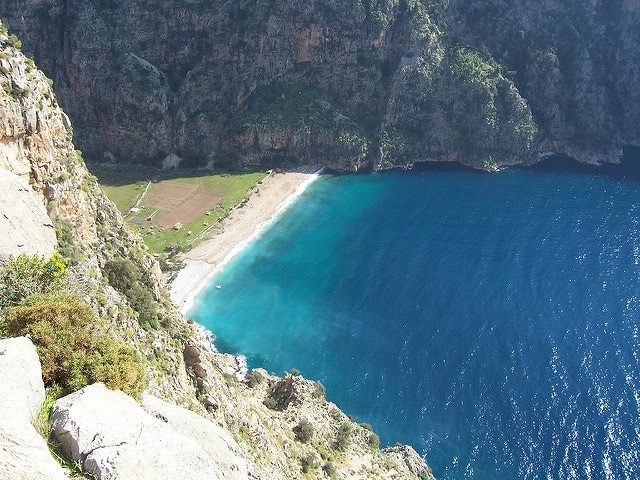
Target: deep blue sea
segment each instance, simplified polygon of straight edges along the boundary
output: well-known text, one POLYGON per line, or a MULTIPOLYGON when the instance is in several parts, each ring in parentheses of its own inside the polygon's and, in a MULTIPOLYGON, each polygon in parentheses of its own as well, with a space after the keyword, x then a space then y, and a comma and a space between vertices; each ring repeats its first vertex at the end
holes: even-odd
POLYGON ((218 349, 246 356, 250 367, 263 367, 278 374, 293 368, 325 384, 328 398, 358 420, 372 424, 384 444, 409 443, 425 456, 439 479, 640 479, 640 166, 637 155, 622 168, 586 169, 557 159, 555 166, 508 170, 495 174, 438 166, 420 171, 320 177, 263 236, 244 251, 202 292, 189 316, 214 331, 218 349))

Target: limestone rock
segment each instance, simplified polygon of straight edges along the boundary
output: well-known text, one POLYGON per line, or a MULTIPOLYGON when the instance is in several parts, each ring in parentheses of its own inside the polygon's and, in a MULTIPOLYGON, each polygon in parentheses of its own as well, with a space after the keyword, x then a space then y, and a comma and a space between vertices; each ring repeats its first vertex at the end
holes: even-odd
MULTIPOLYGON (((506 2, 502 0, 418 2, 351 2, 346 0, 259 2, 146 1, 114 2, 82 0, 72 9, 52 0, 4 0, 3 18, 25 41, 24 47, 54 79, 60 101, 74 121, 78 144, 92 159, 111 158, 173 167, 179 154, 182 166, 231 167, 322 163, 330 167, 353 170, 372 159, 378 168, 436 159, 464 161, 488 169, 493 165, 533 160, 538 142, 546 136, 582 161, 592 161, 599 148, 614 154, 620 145, 640 142, 640 60, 638 36, 640 17, 637 0, 608 2, 605 15, 600 1, 556 0, 506 2), (465 45, 482 54, 474 60, 460 58, 451 47, 465 45), (319 99, 332 105, 322 109, 319 99), (469 144, 460 152, 460 140, 469 144)), ((0 122, 0 127, 19 128, 13 123, 0 122)), ((616 156, 597 155, 598 162, 616 156)))
POLYGON ((61 445, 63 453, 70 459, 81 462, 83 469, 101 480, 113 479, 146 478, 157 480, 200 479, 234 478, 219 476, 220 469, 205 450, 196 440, 181 433, 168 423, 145 412, 139 404, 122 392, 109 390, 101 382, 86 387, 57 401, 52 409, 53 436, 61 445))
POLYGON ((167 425, 184 435, 196 441, 217 465, 216 473, 220 479, 241 480, 248 478, 248 471, 253 467, 248 465, 246 460, 242 459, 242 452, 236 441, 224 430, 197 414, 183 408, 170 404, 150 395, 144 395, 142 401, 142 407, 150 414, 167 422, 167 425))
POLYGON ((0 397, 0 478, 15 480, 55 480, 67 478, 62 469, 50 455, 46 442, 37 432, 32 424, 40 409, 45 396, 39 359, 33 343, 24 337, 0 340, 0 383, 2 390, 0 397))
POLYGON ((16 175, 0 167, 0 230, 3 234, 0 238, 0 263, 11 255, 15 256, 21 253, 49 257, 55 252, 57 245, 55 231, 42 202, 38 196, 26 182, 16 175))

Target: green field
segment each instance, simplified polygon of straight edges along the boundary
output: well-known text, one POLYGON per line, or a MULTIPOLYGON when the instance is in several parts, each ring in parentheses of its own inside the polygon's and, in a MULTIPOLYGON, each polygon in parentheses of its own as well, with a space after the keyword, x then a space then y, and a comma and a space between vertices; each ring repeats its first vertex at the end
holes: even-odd
POLYGON ((126 171, 98 166, 89 165, 91 172, 96 175, 107 196, 113 201, 132 227, 142 236, 152 253, 160 253, 172 250, 187 250, 197 243, 204 231, 215 226, 217 221, 228 214, 234 207, 242 202, 255 184, 261 182, 267 174, 263 172, 206 175, 199 172, 162 173, 154 169, 128 166, 126 171), (138 201, 137 211, 131 210, 138 201))

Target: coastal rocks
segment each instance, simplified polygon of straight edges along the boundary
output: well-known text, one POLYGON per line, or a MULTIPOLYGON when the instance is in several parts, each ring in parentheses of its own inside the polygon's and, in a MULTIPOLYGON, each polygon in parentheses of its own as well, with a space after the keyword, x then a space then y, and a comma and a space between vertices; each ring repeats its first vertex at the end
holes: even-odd
POLYGON ((188 479, 234 479, 247 478, 248 465, 238 455, 238 446, 228 435, 196 414, 168 404, 150 396, 145 396, 144 409, 131 398, 119 391, 113 391, 98 383, 86 387, 57 401, 52 410, 53 438, 59 443, 64 454, 69 458, 82 464, 83 470, 102 480, 119 478, 188 479))
POLYGON ((423 458, 419 456, 417 452, 412 447, 405 445, 398 445, 383 450, 384 453, 402 463, 406 466, 408 470, 422 480, 432 480, 435 478, 430 467, 426 466, 423 458))
POLYGON ((0 478, 15 480, 61 480, 67 478, 63 470, 50 455, 46 441, 38 433, 32 424, 39 412, 45 397, 44 385, 42 380, 40 362, 33 343, 25 336, 0 340, 0 383, 2 390, 0 397, 0 478))
POLYGON ((2 235, 0 239, 0 264, 11 256, 16 256, 22 253, 41 256, 48 258, 55 252, 57 245, 55 231, 40 198, 26 182, 19 177, 0 167, 0 205, 2 205, 2 212, 0 216, 0 231, 2 235))

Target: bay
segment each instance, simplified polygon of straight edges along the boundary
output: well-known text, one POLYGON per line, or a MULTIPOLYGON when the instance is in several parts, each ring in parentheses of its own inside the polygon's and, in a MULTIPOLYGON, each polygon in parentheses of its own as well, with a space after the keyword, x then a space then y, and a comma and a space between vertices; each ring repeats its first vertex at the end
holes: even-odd
POLYGON ((250 365, 278 373, 294 368, 326 385, 327 397, 358 420, 372 424, 384 444, 409 443, 425 456, 439 479, 559 478, 637 478, 640 474, 640 342, 638 328, 640 280, 640 196, 635 157, 624 167, 586 168, 560 161, 530 169, 515 169, 493 174, 435 165, 420 171, 359 175, 322 176, 259 238, 230 263, 199 296, 188 315, 214 332, 219 350, 244 355, 250 365))

